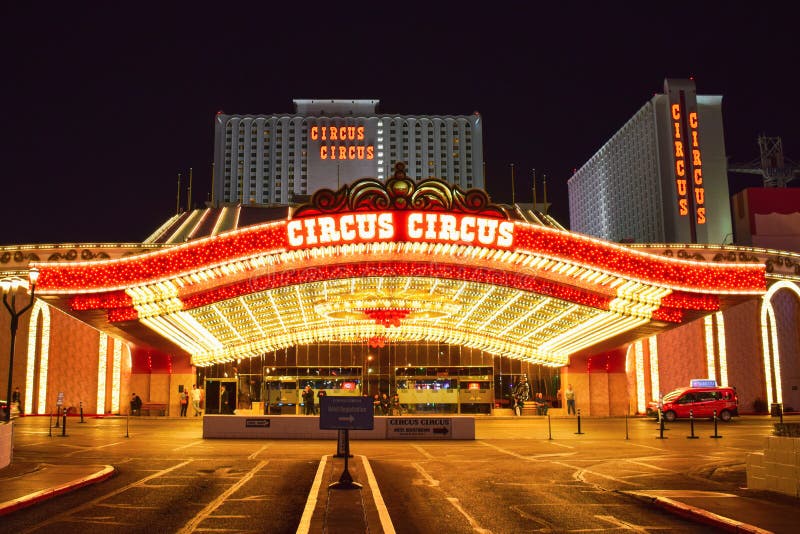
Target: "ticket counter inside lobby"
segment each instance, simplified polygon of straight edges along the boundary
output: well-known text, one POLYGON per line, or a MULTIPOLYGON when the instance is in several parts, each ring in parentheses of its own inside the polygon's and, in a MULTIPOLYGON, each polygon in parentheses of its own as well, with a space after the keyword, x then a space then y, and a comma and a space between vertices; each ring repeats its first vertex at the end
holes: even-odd
POLYGON ((492 368, 487 366, 470 367, 460 366, 437 366, 435 367, 404 367, 395 369, 394 381, 402 409, 410 414, 491 414, 494 401, 494 394, 492 368))

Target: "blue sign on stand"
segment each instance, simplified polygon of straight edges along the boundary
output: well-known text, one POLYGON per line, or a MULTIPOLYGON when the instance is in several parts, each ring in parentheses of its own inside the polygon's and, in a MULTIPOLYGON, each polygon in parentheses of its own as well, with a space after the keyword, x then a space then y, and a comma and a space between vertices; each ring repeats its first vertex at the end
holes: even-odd
POLYGON ((374 410, 371 398, 366 397, 336 396, 330 395, 321 398, 319 428, 325 430, 372 430, 374 426, 374 410))

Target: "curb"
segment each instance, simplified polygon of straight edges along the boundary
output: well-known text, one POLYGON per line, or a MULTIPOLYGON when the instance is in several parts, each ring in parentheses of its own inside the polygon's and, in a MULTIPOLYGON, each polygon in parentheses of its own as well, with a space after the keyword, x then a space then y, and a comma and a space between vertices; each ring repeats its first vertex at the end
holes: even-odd
POLYGON ((43 490, 38 491, 0 504, 0 516, 6 515, 13 512, 85 486, 103 481, 111 477, 115 472, 114 467, 106 465, 100 470, 90 475, 56 486, 43 490))
POLYGON ((728 532, 740 533, 763 534, 775 534, 770 531, 699 508, 665 497, 657 496, 653 496, 645 492, 627 491, 623 491, 624 494, 632 496, 640 500, 651 504, 685 518, 722 529, 728 532))

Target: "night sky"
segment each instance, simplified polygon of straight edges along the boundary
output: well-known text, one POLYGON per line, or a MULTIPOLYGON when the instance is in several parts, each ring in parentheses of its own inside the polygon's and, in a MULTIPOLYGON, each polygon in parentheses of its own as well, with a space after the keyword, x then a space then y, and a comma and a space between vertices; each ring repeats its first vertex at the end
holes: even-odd
MULTIPOLYGON (((790 4, 766 2, 660 2, 646 8, 639 3, 556 2, 487 2, 478 10, 463 2, 313 3, 229 2, 209 10, 188 2, 132 3, 126 9, 113 2, 6 2, 0 7, 1 95, 5 109, 0 148, 2 182, 0 244, 80 242, 135 242, 143 240, 176 211, 177 174, 193 168, 195 205, 207 200, 210 189, 214 115, 219 109, 229 113, 292 113, 292 98, 380 99, 379 112, 396 114, 465 115, 477 111, 483 116, 487 190, 496 202, 510 202, 510 162, 516 166, 516 201, 531 201, 531 172, 546 176, 553 215, 568 226, 567 179, 663 85, 664 77, 694 77, 700 94, 722 94, 727 156, 732 163, 750 163, 758 160, 758 134, 782 137, 787 157, 800 160, 797 17, 790 4)), ((760 178, 736 175, 731 187, 760 186, 760 178)))

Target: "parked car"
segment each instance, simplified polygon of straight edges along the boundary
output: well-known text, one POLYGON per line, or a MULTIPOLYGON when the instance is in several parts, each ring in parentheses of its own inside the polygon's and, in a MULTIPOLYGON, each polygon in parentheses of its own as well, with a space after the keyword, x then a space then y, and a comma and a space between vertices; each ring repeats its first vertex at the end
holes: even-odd
MULTIPOLYGON (((734 416, 738 416, 738 397, 733 387, 683 387, 675 390, 663 396, 661 402, 661 408, 665 421, 671 422, 678 418, 689 418, 691 413, 694 418, 713 418, 715 412, 719 420, 727 422, 734 416)), ((647 411, 648 415, 658 416, 659 403, 654 401, 648 404, 647 411)))

